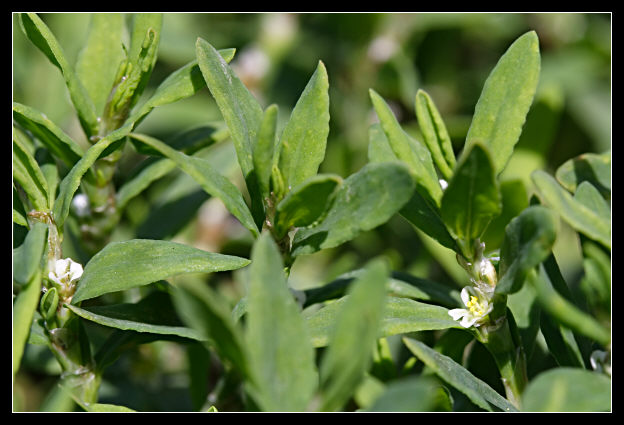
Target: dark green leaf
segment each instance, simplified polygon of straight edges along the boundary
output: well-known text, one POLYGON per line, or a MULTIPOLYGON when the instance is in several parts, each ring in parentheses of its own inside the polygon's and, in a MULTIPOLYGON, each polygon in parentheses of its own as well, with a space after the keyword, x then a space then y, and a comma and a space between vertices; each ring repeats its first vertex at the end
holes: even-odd
POLYGON ((405 337, 402 339, 409 350, 413 353, 439 376, 443 380, 466 395, 474 403, 481 408, 490 411, 503 411, 512 412, 517 410, 513 405, 484 382, 479 379, 466 369, 448 357, 437 352, 418 340, 405 337))
POLYGON ((319 224, 312 227, 300 229, 295 235, 293 243, 292 255, 310 254, 321 249, 334 247, 352 239, 361 232, 370 230, 386 222, 393 215, 402 208, 412 195, 414 188, 414 182, 406 166, 400 163, 375 163, 366 165, 360 170, 347 178, 334 194, 332 204, 324 218, 319 224))
POLYGON ((36 160, 22 141, 18 130, 14 129, 13 136, 13 179, 21 185, 33 206, 35 210, 44 212, 49 210, 50 204, 47 181, 44 176, 36 160))
POLYGON ((22 285, 26 285, 33 277, 36 272, 39 268, 46 244, 46 238, 48 227, 46 224, 37 221, 31 228, 21 246, 13 250, 13 280, 22 285))
POLYGON ((110 243, 87 263, 72 300, 73 305, 83 300, 93 298, 106 293, 125 290, 131 288, 144 285, 176 275, 188 273, 209 273, 228 270, 234 270, 249 265, 249 260, 242 258, 207 252, 182 244, 168 241, 146 240, 136 240, 110 243))
POLYGON ((481 143, 488 147, 492 157, 492 162, 495 173, 499 174, 505 167, 518 140, 538 84, 540 69, 540 62, 539 41, 535 31, 530 31, 521 36, 514 42, 500 59, 486 81, 483 90, 475 108, 473 119, 466 138, 465 153, 476 143, 481 143))
POLYGON ((505 231, 505 236, 500 253, 499 274, 499 281, 496 288, 496 293, 507 294, 517 292, 521 287, 529 271, 547 258, 550 254, 556 238, 557 222, 553 213, 545 207, 536 205, 528 208, 510 222, 505 231))
POLYGON ((461 242, 463 253, 467 259, 471 259, 473 241, 480 237, 487 227, 490 221, 501 213, 501 197, 496 178, 493 164, 488 149, 478 143, 471 147, 470 152, 464 155, 456 167, 453 177, 443 195, 441 203, 441 217, 452 235, 461 242))
POLYGON ((330 198, 332 194, 343 181, 338 175, 320 174, 309 178, 291 190, 281 202, 277 205, 274 224, 276 229, 277 234, 282 236, 292 227, 303 227, 311 225, 316 221, 320 219, 329 206, 330 198))
POLYGON ((448 394, 435 379, 429 376, 413 376, 390 382, 388 386, 367 411, 374 412, 421 412, 447 410, 451 403, 448 394), (443 408, 447 405, 447 409, 443 408))

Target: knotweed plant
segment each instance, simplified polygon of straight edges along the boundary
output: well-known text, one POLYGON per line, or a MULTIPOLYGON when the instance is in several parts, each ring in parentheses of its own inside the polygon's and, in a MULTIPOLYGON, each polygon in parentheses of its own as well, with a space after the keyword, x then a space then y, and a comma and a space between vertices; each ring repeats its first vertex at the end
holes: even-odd
MULTIPOLYGON (((330 119, 329 78, 325 64, 320 59, 284 124, 279 126, 277 102, 263 107, 230 66, 235 49, 216 50, 208 39, 196 38, 196 59, 166 77, 144 101, 139 102, 157 60, 162 21, 160 14, 135 14, 128 29, 121 14, 94 14, 78 63, 70 64, 55 36, 36 13, 19 14, 20 29, 62 74, 88 148, 84 148, 42 113, 27 105, 13 102, 13 222, 28 232, 13 254, 13 378, 20 368, 25 347, 40 344, 52 353, 59 365, 58 390, 85 411, 132 411, 131 406, 101 402, 102 375, 125 351, 163 339, 187 347, 202 347, 203 361, 219 364, 214 392, 197 385, 190 387, 196 410, 299 411, 531 411, 554 410, 610 411, 611 403, 610 263, 610 153, 581 155, 566 162, 554 173, 534 171, 530 199, 524 191, 503 191, 501 176, 513 154, 541 77, 538 33, 530 31, 515 39, 493 68, 484 85, 462 148, 454 148, 443 120, 431 96, 420 89, 413 100, 421 141, 403 128, 387 101, 372 88, 368 94, 378 121, 368 128, 368 162, 348 177, 318 172, 325 158, 330 119), (176 241, 140 238, 111 241, 110 237, 131 200, 174 169, 183 172, 226 208, 253 240, 249 257, 210 252, 176 241), (465 271, 463 285, 458 289, 392 269, 383 256, 330 282, 300 292, 291 288, 291 270, 300 257, 341 246, 398 215, 452 258, 465 271), (221 113, 222 125, 207 138, 165 141, 141 132, 140 122, 157 107, 209 93, 221 113), (582 242, 586 275, 579 293, 572 293, 552 253, 561 221, 574 230, 582 242), (235 271, 247 290, 233 307, 209 284, 173 279, 181 275, 235 271), (237 183, 220 171, 201 148, 228 140, 243 180, 237 183), (500 387, 476 377, 462 354, 478 346, 485 365, 498 376, 500 387), (124 181, 113 177, 128 148, 151 158, 124 181), (62 252, 67 234, 75 236, 89 259, 82 264, 62 252), (534 375, 530 361, 544 350, 555 363, 534 375), (135 302, 112 302, 114 294, 146 289, 135 302), (89 332, 93 323, 106 330, 106 338, 89 332)), ((196 369, 190 367, 190 383, 205 379, 196 369)))

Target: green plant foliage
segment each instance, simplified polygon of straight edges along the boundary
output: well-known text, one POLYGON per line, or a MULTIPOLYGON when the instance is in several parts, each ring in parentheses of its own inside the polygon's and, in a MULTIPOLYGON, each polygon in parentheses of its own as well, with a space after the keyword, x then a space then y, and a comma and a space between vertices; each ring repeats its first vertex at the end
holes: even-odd
POLYGON ((611 117, 611 16, 607 13, 355 13, 23 13, 13 14, 12 185, 12 378, 14 411, 155 412, 607 412, 612 410, 611 117))

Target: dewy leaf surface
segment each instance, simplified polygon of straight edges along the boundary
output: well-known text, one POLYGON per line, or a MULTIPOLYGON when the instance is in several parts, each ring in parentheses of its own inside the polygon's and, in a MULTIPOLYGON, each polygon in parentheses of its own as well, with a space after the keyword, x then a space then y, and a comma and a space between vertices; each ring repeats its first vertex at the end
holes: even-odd
POLYGON ((93 298, 106 293, 120 291, 147 284, 181 274, 190 273, 209 273, 213 272, 238 269, 249 264, 249 260, 242 258, 203 251, 186 245, 167 241, 135 239, 127 241, 110 243, 87 263, 72 300, 73 305, 82 300, 93 298))
POLYGON ((473 374, 449 357, 439 353, 420 341, 410 338, 404 337, 403 341, 410 351, 415 355, 429 367, 442 379, 466 395, 474 403, 478 406, 488 411, 503 411, 512 412, 517 410, 511 403, 499 394, 487 384, 473 375, 473 374))
POLYGON ((282 133, 280 140, 281 149, 278 164, 287 187, 293 188, 317 173, 320 163, 324 160, 327 138, 329 131, 329 98, 328 91, 329 85, 327 72, 323 63, 319 62, 317 68, 306 86, 292 112, 291 116, 282 133))
POLYGON ((569 193, 559 185, 557 181, 547 173, 541 170, 537 170, 532 173, 531 177, 536 187, 538 195, 545 205, 551 208, 560 214, 563 219, 573 228, 579 232, 611 249, 611 235, 610 220, 607 220, 595 211, 577 200, 569 193))
POLYGON ((505 167, 519 138, 536 90, 539 78, 540 65, 539 41, 535 31, 530 31, 519 37, 499 60, 487 79, 480 97, 475 108, 473 119, 466 138, 466 143, 464 148, 466 152, 476 143, 484 143, 492 155, 493 164, 496 174, 500 173, 505 167))
POLYGON ((408 201, 414 191, 414 181, 406 166, 400 163, 387 163, 367 164, 359 171, 348 177, 334 193, 334 200, 323 220, 316 226, 301 229, 294 235, 292 255, 309 254, 327 248, 335 247, 357 236, 360 232, 372 229, 384 223, 408 201))
POLYGON ((252 250, 249 289, 247 298, 246 337, 250 365, 255 377, 252 393, 264 411, 304 411, 316 390, 318 380, 315 363, 315 354, 298 306, 288 288, 284 266, 278 248, 269 235, 265 233, 257 241, 252 250))

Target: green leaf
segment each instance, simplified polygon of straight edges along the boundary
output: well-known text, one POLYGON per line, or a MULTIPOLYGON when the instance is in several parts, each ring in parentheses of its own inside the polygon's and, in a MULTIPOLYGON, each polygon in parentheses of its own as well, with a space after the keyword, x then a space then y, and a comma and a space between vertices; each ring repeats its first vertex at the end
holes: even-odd
POLYGON ((13 280, 18 283, 24 285, 31 281, 34 275, 39 268, 44 251, 48 226, 40 222, 35 222, 26 236, 23 244, 13 250, 13 280))
POLYGON ((114 84, 119 65, 124 58, 122 47, 122 38, 124 30, 124 18, 122 14, 116 13, 94 13, 91 15, 89 32, 83 48, 79 55, 76 65, 76 73, 93 102, 97 115, 101 116, 106 102, 114 84))
POLYGON ((177 275, 189 273, 209 273, 228 270, 233 270, 249 265, 249 260, 242 258, 203 251, 183 244, 166 241, 136 239, 127 241, 110 243, 93 257, 86 265, 81 279, 78 284, 72 300, 72 304, 107 293, 125 290, 131 288, 145 285, 177 275))
POLYGON ((402 379, 391 381, 385 390, 366 411, 375 412, 419 412, 449 410, 444 408, 444 406, 450 407, 451 402, 447 393, 435 379, 429 376, 412 376, 402 379))
POLYGON ((560 184, 566 189, 573 193, 576 191, 577 186, 583 182, 589 182, 597 188, 605 199, 610 199, 611 195, 611 151, 601 154, 587 153, 580 155, 565 162, 558 168, 555 175, 560 184))
POLYGON ((103 413, 110 412, 123 413, 136 412, 136 411, 125 406, 119 405, 110 404, 96 403, 85 405, 87 412, 99 412, 103 413))
POLYGON ((154 292, 134 304, 122 304, 95 306, 82 308, 72 305, 65 305, 73 312, 84 319, 106 326, 118 329, 165 335, 173 335, 198 340, 204 340, 203 335, 193 329, 183 326, 174 309, 169 294, 162 292, 154 292))
POLYGON ((133 15, 132 31, 128 56, 128 60, 137 69, 132 72, 140 71, 137 86, 132 92, 132 100, 129 105, 134 104, 145 88, 150 77, 157 59, 157 52, 159 44, 163 17, 161 13, 138 13, 133 15))
POLYGON ((545 172, 537 169, 531 176, 536 187, 539 198, 543 201, 543 203, 560 214, 562 218, 573 228, 591 239, 601 243, 607 248, 611 249, 611 237, 610 220, 606 220, 599 214, 574 198, 564 189, 558 184, 556 180, 545 172))
MULTIPOLYGON (((457 250, 457 246, 455 241, 449 233, 440 216, 439 209, 430 202, 427 201, 418 191, 414 191, 413 195, 405 206, 400 210, 400 214, 409 222, 417 228, 421 230, 444 246, 453 250, 457 250)), ((397 161, 398 159, 390 146, 389 142, 380 124, 373 124, 369 129, 369 143, 368 152, 369 162, 382 162, 397 161)))
POLYGON ((400 163, 375 163, 365 165, 362 169, 345 179, 342 185, 334 192, 332 204, 324 218, 319 224, 312 227, 300 229, 295 235, 293 243, 292 255, 310 254, 319 250, 337 246, 356 237, 360 232, 370 230, 384 223, 403 207, 412 195, 414 188, 414 182, 406 166, 400 163))
POLYGON ((547 258, 550 254, 556 238, 557 228, 557 222, 553 213, 545 207, 535 205, 526 209, 517 217, 510 221, 505 230, 505 237, 500 252, 499 275, 499 281, 496 288, 496 292, 502 294, 511 294, 521 289, 528 272, 547 258))
POLYGON ((198 38, 196 44, 196 53, 199 66, 207 85, 219 108, 228 127, 236 149, 238 159, 243 175, 247 179, 253 169, 253 145, 262 120, 263 112, 258 102, 237 77, 222 56, 205 40, 198 38))
POLYGON ((349 294, 340 308, 332 325, 329 336, 329 345, 322 358, 320 369, 320 384, 322 397, 321 410, 326 411, 332 411, 340 409, 352 395, 371 363, 374 344, 378 336, 386 296, 385 283, 389 272, 387 264, 382 259, 375 259, 368 263, 363 274, 354 281, 350 287, 349 294))
POLYGON ((275 147, 278 112, 278 106, 272 103, 264 112, 261 124, 257 135, 257 139, 253 148, 253 160, 254 168, 263 200, 270 196, 270 180, 275 157, 276 156, 275 147))
POLYGON ((250 367, 255 376, 252 394, 264 411, 304 411, 316 390, 318 379, 315 364, 315 353, 308 337, 304 320, 294 299, 288 288, 284 267, 279 250, 269 235, 265 233, 257 241, 252 249, 249 286, 247 298, 246 337, 250 367))
POLYGON ((37 162, 23 142, 23 134, 14 128, 13 131, 13 179, 21 185, 33 206, 36 211, 49 211, 50 205, 47 182, 37 162))
POLYGON ((530 382, 525 391, 522 398, 522 411, 533 412, 608 412, 612 410, 611 399, 611 380, 603 374, 575 368, 556 368, 541 373, 530 382))
POLYGON ((206 346, 210 349, 214 349, 222 361, 229 362, 243 378, 252 379, 251 372, 248 365, 247 351, 242 330, 234 323, 228 308, 228 302, 208 286, 184 283, 176 287, 173 293, 173 299, 175 307, 182 320, 189 326, 197 331, 207 340, 206 346))
POLYGON ((13 382, 20 365, 26 342, 28 338, 34 314, 37 308, 41 291, 41 272, 37 270, 32 277, 16 296, 13 303, 13 329, 12 336, 13 382))
MULTIPOLYGON (((382 337, 413 332, 454 328, 461 328, 458 322, 450 317, 446 308, 401 297, 388 296, 385 302, 384 311, 377 337, 382 337)), ((348 301, 348 295, 330 303, 321 309, 307 317, 307 322, 313 344, 317 347, 327 346, 331 331, 343 306, 348 301)))
POLYGON ((578 185, 574 194, 574 200, 582 204, 589 209, 594 210, 601 220, 605 222, 611 222, 611 208, 608 202, 603 198, 598 189, 585 180, 578 185))
POLYGON ((54 66, 59 67, 69 91, 70 97, 77 112, 82 127, 88 138, 93 135, 97 134, 98 124, 97 117, 92 99, 88 95, 87 91, 78 78, 72 66, 67 62, 64 52, 56 39, 50 30, 40 18, 34 13, 20 13, 20 20, 21 28, 34 45, 42 51, 54 66))
POLYGON ((80 184, 83 177, 91 168, 95 161, 103 155, 107 149, 117 142, 125 137, 131 129, 131 125, 127 125, 115 131, 99 141, 88 149, 61 182, 59 188, 59 194, 54 204, 53 217, 58 228, 62 229, 64 222, 68 215, 73 197, 80 184))
POLYGON ((513 405, 484 382, 477 378, 473 374, 450 358, 437 352, 418 340, 404 337, 403 341, 410 351, 415 355, 437 374, 438 376, 450 385, 463 393, 477 406, 488 411, 503 411, 512 412, 517 410, 513 405))
POLYGON ((445 125, 431 97, 424 90, 419 90, 416 95, 415 108, 417 118, 425 143, 429 150, 436 165, 446 180, 450 180, 453 174, 453 170, 456 164, 456 160, 450 138, 445 125))
POLYGON ((326 69, 323 62, 319 61, 318 65, 296 104, 280 138, 279 168, 281 172, 286 186, 292 189, 316 174, 320 164, 324 160, 327 138, 329 131, 329 98, 328 91, 329 83, 326 69))
POLYGON ((488 226, 489 222, 501 212, 501 198, 490 154, 484 146, 477 144, 461 159, 456 168, 453 177, 444 193, 441 203, 441 217, 452 235, 460 242, 464 255, 469 260, 472 256, 473 241, 480 237, 488 226))
POLYGON ((259 234, 258 229, 241 193, 235 185, 215 170, 213 168, 209 161, 201 158, 186 155, 170 147, 164 143, 147 135, 132 133, 130 137, 135 140, 150 147, 175 162, 177 166, 195 180, 207 193, 220 199, 231 213, 255 236, 259 234))
MULTIPOLYGON (((192 61, 172 73, 160 84, 152 95, 129 120, 138 123, 150 113, 154 108, 172 103, 192 96, 206 86, 206 84, 197 61, 192 61)), ((235 49, 223 49, 218 52, 228 64, 234 56, 235 49)))
POLYGON ((291 190, 277 206, 276 211, 274 224, 278 235, 283 236, 291 227, 303 227, 311 225, 317 220, 321 218, 323 214, 327 209, 331 201, 330 197, 335 190, 339 187, 343 179, 336 175, 324 174, 319 174, 309 178, 291 190))
POLYGON ((548 277, 543 273, 539 273, 532 269, 527 275, 529 284, 531 284, 536 291, 537 299, 543 309, 555 320, 573 331, 583 335, 595 341, 604 346, 607 346, 611 340, 610 332, 595 319, 577 307, 557 292, 548 277))
POLYGON ((382 97, 373 90, 369 89, 370 95, 373 105, 378 116, 382 127, 392 149, 398 159, 406 163, 411 171, 416 181, 417 188, 423 196, 428 196, 438 207, 442 194, 442 190, 438 180, 431 156, 427 148, 418 141, 411 138, 401 127, 392 111, 382 97))
POLYGON ((84 150, 59 127, 42 113, 28 106, 13 101, 13 119, 21 126, 29 131, 41 141, 56 157, 64 162, 67 166, 72 167, 84 154, 84 150))
POLYGON ((483 90, 475 108, 473 119, 466 138, 465 152, 469 151, 474 144, 481 143, 488 147, 492 157, 494 171, 497 175, 504 169, 518 140, 538 84, 540 69, 540 62, 539 41, 535 31, 530 31, 518 38, 508 49, 498 62, 485 82, 483 90))
POLYGON ((525 209, 529 206, 529 197, 525 185, 522 180, 508 180, 500 182, 500 190, 502 205, 501 213, 490 222, 486 230, 480 239, 484 243, 488 251, 492 251, 500 248, 504 238, 505 228, 513 218, 517 216, 525 209))

